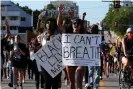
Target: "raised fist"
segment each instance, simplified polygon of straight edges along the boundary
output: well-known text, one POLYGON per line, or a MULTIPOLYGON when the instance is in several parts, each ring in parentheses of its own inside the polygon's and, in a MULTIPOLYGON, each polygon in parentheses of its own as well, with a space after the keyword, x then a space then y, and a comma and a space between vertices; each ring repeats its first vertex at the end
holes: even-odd
POLYGON ((58 11, 61 12, 62 12, 64 8, 63 4, 60 4, 58 8, 58 11))
POLYGON ((5 25, 7 26, 8 24, 9 26, 7 18, 5 21, 5 25))
POLYGON ((85 13, 84 11, 83 16, 86 16, 86 12, 85 13))

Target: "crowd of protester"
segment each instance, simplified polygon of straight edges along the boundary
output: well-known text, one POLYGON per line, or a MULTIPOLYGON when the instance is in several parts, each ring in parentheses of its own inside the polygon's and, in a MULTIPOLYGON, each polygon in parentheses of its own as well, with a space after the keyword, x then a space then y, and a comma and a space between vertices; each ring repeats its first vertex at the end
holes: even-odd
POLYGON ((1 75, 2 73, 1 79, 6 78, 10 80, 8 85, 14 89, 18 89, 17 88, 19 85, 20 89, 23 89, 23 84, 25 80, 26 69, 28 72, 28 78, 31 79, 35 79, 35 83, 36 89, 39 89, 39 81, 41 84, 41 88, 44 89, 61 89, 61 79, 62 73, 64 70, 65 76, 64 81, 66 81, 66 85, 69 86, 69 89, 83 89, 83 80, 85 80, 85 87, 88 89, 92 89, 92 87, 96 89, 100 88, 99 87, 100 79, 104 78, 103 77, 104 73, 108 79, 110 73, 114 73, 117 74, 121 68, 121 64, 120 60, 121 54, 121 41, 118 46, 118 43, 111 43, 109 44, 104 41, 100 44, 101 52, 101 66, 93 66, 89 67, 81 66, 66 66, 65 69, 54 78, 53 78, 49 75, 45 69, 44 70, 43 68, 41 72, 39 72, 37 67, 37 63, 33 56, 38 50, 48 42, 53 39, 54 36, 60 33, 60 34, 64 33, 69 34, 99 34, 98 30, 98 25, 95 24, 91 26, 91 27, 88 32, 88 30, 84 24, 84 20, 87 13, 83 13, 83 17, 82 19, 73 17, 74 13, 74 11, 70 10, 68 12, 68 18, 63 20, 62 15, 63 9, 63 5, 60 5, 58 9, 59 13, 57 19, 51 18, 46 19, 45 22, 45 29, 41 27, 42 15, 41 13, 38 17, 37 28, 39 32, 39 34, 36 38, 32 38, 30 42, 29 41, 28 46, 26 46, 19 35, 14 35, 10 33, 10 27, 7 20, 5 20, 6 27, 7 31, 5 36, 1 39, 1 75), (77 76, 76 78, 74 77, 77 76), (75 85, 76 82, 76 87, 75 85))

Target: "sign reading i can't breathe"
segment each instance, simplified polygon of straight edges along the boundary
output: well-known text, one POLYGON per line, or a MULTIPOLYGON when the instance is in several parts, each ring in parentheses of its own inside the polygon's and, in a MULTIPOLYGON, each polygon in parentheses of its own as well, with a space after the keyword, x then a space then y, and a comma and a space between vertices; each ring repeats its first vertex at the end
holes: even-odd
POLYGON ((45 69, 53 78, 57 75, 65 68, 62 64, 62 51, 61 53, 62 49, 61 36, 60 34, 58 35, 56 35, 53 39, 46 43, 46 45, 45 45, 35 53, 35 57, 37 64, 39 72, 40 70, 41 72, 41 67, 45 69))
POLYGON ((100 66, 100 49, 101 39, 101 35, 97 34, 62 34, 62 55, 63 65, 74 66, 100 66))

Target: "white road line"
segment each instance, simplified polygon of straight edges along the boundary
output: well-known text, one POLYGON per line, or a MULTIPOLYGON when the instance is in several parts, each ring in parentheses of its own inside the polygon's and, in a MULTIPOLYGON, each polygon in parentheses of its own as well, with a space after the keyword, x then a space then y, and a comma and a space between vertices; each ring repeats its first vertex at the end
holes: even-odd
POLYGON ((8 87, 10 86, 5 86, 0 89, 3 89, 8 87))

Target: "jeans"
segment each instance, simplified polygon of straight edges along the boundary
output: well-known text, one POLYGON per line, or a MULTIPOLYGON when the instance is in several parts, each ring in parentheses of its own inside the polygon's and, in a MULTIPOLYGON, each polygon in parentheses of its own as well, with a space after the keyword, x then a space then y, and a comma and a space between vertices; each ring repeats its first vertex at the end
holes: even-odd
POLYGON ((13 84, 13 77, 12 64, 10 63, 8 64, 9 70, 9 83, 13 84))
POLYGON ((88 68, 89 70, 89 76, 88 80, 89 86, 92 86, 96 88, 97 89, 98 89, 100 81, 100 66, 93 66, 88 68))

